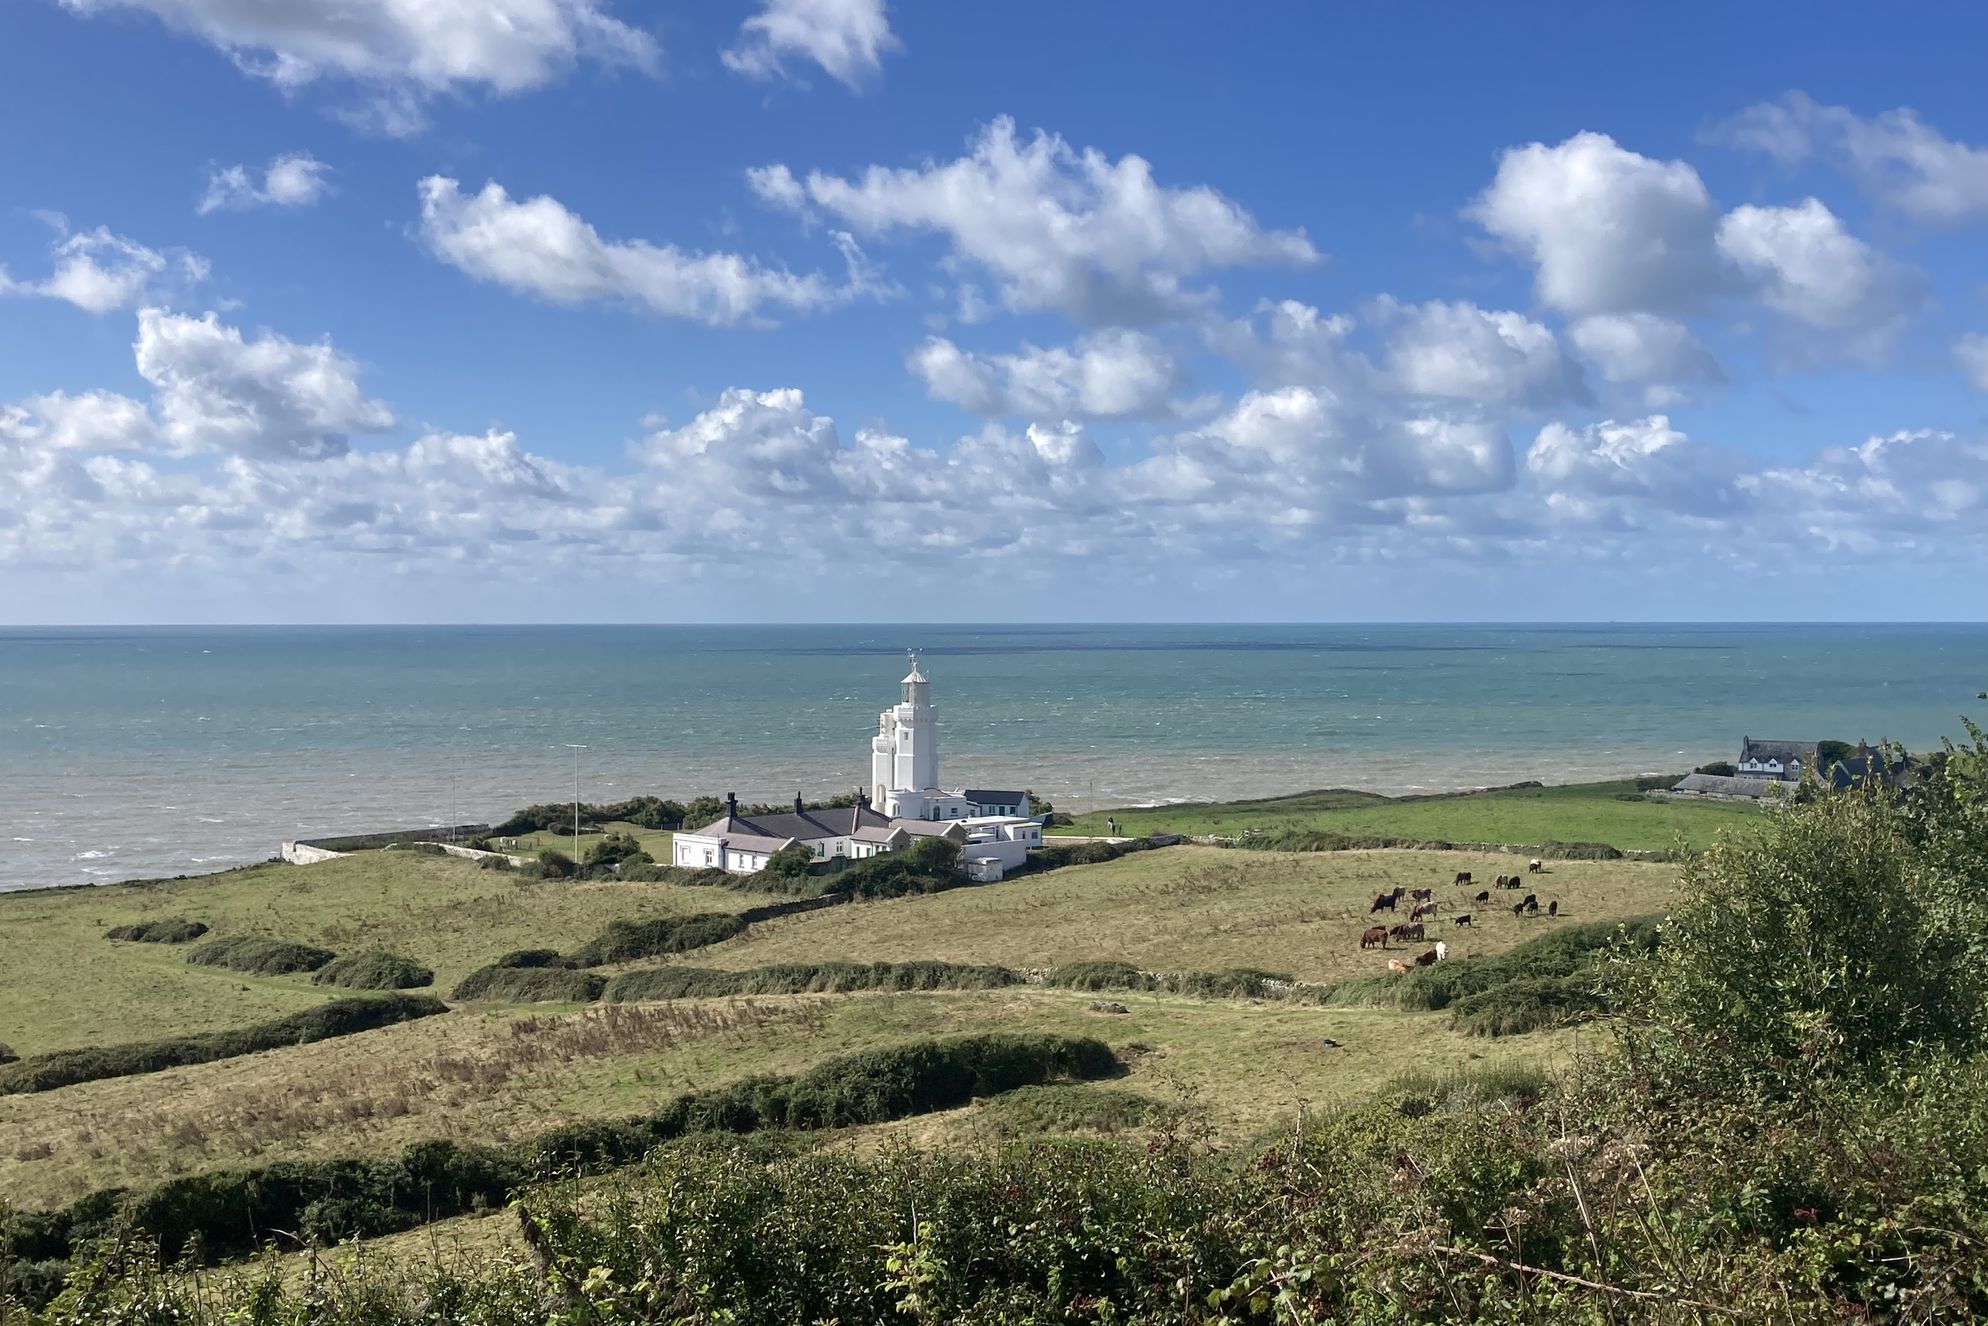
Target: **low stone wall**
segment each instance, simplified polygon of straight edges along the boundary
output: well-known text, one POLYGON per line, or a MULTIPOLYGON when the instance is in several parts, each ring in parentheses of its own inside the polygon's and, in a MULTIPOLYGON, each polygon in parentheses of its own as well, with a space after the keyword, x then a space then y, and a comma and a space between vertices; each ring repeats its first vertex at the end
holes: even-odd
POLYGON ((291 864, 314 864, 356 851, 381 849, 389 846, 486 837, 492 828, 486 824, 469 824, 450 827, 430 827, 352 835, 322 837, 309 840, 286 841, 281 846, 281 857, 291 864))
POLYGON ((509 854, 470 848, 448 843, 424 843, 423 845, 439 847, 445 854, 464 859, 478 861, 489 859, 500 859, 506 861, 515 868, 521 868, 526 864, 527 858, 509 854))

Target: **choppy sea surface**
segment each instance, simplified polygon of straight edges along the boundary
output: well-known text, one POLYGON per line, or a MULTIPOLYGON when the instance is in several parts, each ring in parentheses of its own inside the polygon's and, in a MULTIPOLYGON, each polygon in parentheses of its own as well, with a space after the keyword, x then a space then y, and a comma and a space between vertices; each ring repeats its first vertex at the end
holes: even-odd
POLYGON ((1741 736, 1895 739, 1917 749, 1955 732, 1988 678, 1988 626, 1581 625, 1443 626, 1105 626, 0 628, 0 890, 199 872, 270 857, 284 838, 498 818, 530 801, 582 799, 734 792, 754 802, 853 788, 864 779, 877 710, 894 701, 908 645, 923 648, 941 723, 941 773, 947 784, 1029 787, 1068 808, 1275 793, 1334 785, 1397 792, 1672 771, 1735 753, 1741 736))

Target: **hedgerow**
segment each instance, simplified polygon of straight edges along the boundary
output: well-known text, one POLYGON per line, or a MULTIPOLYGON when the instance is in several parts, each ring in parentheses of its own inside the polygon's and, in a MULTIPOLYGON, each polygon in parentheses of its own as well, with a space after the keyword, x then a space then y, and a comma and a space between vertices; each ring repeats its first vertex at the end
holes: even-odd
POLYGON ((190 941, 208 933, 209 928, 205 923, 182 917, 170 917, 113 927, 106 931, 105 938, 121 941, 176 944, 190 941))
POLYGON ((758 1078, 674 1098, 651 1116, 570 1124, 523 1143, 497 1149, 436 1140, 412 1145, 395 1158, 288 1161, 172 1179, 147 1190, 97 1192, 55 1213, 0 1213, 0 1261, 39 1262, 68 1256, 81 1241, 115 1229, 153 1240, 160 1262, 214 1262, 286 1231, 320 1243, 388 1233, 474 1209, 498 1207, 535 1183, 555 1177, 594 1173, 631 1163, 678 1139, 705 1132, 744 1133, 768 1129, 822 1129, 874 1123, 956 1106, 1026 1085, 1109 1076, 1120 1070, 1109 1049, 1095 1040, 1054 1036, 989 1034, 915 1042, 833 1058, 798 1076, 758 1078))
POLYGON ((642 921, 614 920, 601 934, 566 959, 575 967, 592 967, 701 948, 735 936, 745 928, 746 922, 736 914, 716 912, 657 918, 642 921))
POLYGON ((685 967, 638 969, 621 973, 608 982, 603 997, 608 1003, 748 995, 1001 988, 1021 982, 1021 975, 1007 968, 936 961, 902 962, 776 964, 740 971, 685 967))
POLYGON ((335 959, 317 970, 312 977, 314 983, 355 989, 388 990, 419 988, 433 985, 434 972, 412 959, 381 950, 374 951, 335 959))
POLYGON ((446 1012, 448 1006, 433 997, 394 994, 341 998, 279 1019, 228 1030, 157 1041, 111 1045, 33 1055, 0 1067, 0 1095, 46 1091, 78 1083, 209 1062, 277 1048, 323 1040, 446 1012))
POLYGON ((336 955, 329 950, 252 935, 226 937, 209 941, 189 953, 186 961, 193 965, 216 966, 251 974, 274 975, 313 971, 331 961, 336 955))
POLYGON ((463 978, 452 991, 451 998, 468 1001, 501 1000, 515 1002, 560 1002, 587 1003, 599 998, 608 979, 599 973, 563 967, 523 967, 492 965, 474 970, 463 978))

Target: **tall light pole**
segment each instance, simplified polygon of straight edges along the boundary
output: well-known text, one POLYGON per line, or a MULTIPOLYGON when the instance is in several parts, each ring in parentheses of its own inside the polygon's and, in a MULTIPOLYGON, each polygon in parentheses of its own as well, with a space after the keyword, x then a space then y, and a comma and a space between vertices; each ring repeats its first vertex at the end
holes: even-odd
POLYGON ((578 752, 589 747, 582 744, 567 743, 568 748, 573 750, 573 787, 574 817, 573 842, 576 858, 579 854, 580 840, 580 809, 578 767, 578 752))

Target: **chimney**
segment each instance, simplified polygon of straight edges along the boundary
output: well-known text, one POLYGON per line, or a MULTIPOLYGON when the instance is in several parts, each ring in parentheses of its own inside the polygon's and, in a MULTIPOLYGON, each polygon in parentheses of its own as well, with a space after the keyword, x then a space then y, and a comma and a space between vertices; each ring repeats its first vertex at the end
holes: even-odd
POLYGON ((801 794, 797 791, 794 798, 794 809, 797 814, 805 813, 804 801, 801 794))
POLYGON ((736 794, 728 791, 725 801, 727 819, 736 818, 738 805, 736 794))

